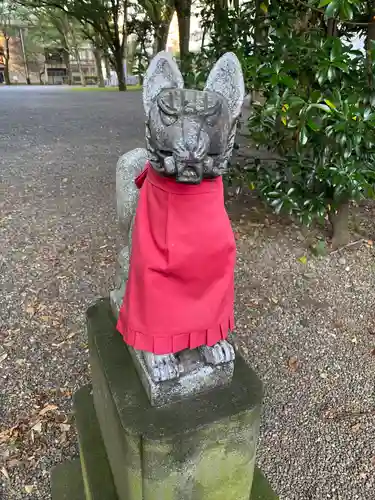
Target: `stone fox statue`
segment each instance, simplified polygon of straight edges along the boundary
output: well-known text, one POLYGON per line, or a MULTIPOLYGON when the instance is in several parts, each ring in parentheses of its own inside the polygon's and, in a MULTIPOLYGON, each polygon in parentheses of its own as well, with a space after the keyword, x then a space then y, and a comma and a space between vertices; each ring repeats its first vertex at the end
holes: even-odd
POLYGON ((119 217, 128 234, 128 244, 122 251, 119 258, 120 269, 116 290, 111 293, 112 306, 118 317, 117 328, 128 345, 141 353, 150 376, 155 383, 178 378, 183 371, 178 354, 186 349, 198 349, 205 364, 217 365, 235 360, 234 348, 226 340, 229 331, 233 329, 235 241, 224 205, 222 174, 226 171, 233 147, 237 122, 244 99, 244 81, 239 61, 234 54, 228 53, 221 57, 211 71, 203 91, 185 89, 182 76, 174 59, 167 52, 161 52, 152 61, 145 75, 143 89, 143 100, 146 117, 146 149, 136 149, 122 156, 117 164, 117 204, 119 217))

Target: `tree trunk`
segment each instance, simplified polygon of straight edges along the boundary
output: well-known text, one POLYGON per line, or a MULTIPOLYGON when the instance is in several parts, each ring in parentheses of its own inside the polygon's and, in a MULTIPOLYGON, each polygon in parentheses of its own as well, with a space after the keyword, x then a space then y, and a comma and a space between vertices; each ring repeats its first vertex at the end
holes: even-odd
POLYGON ((334 18, 329 18, 327 22, 327 36, 337 36, 337 20, 334 18))
POLYGON ((367 30, 366 43, 366 55, 367 63, 368 83, 371 90, 374 85, 373 71, 372 50, 371 52, 372 46, 372 42, 375 41, 375 3, 373 0, 368 2, 369 18, 369 22, 367 30))
POLYGON ((349 221, 349 202, 347 202, 342 204, 336 212, 337 213, 331 212, 329 214, 329 219, 332 226, 332 248, 335 249, 339 248, 349 243, 350 239, 349 229, 348 225, 349 221))
POLYGON ((175 0, 175 6, 178 20, 179 32, 179 41, 180 57, 182 73, 188 73, 190 64, 189 52, 190 30, 191 4, 191 0, 175 0))
POLYGON ((78 47, 75 45, 74 49, 76 61, 77 63, 78 69, 80 76, 81 84, 84 88, 86 85, 86 81, 84 73, 82 67, 81 60, 78 47))
POLYGON ((11 85, 10 74, 9 70, 10 58, 9 37, 6 33, 4 33, 5 45, 5 52, 4 57, 5 61, 4 68, 4 74, 5 84, 7 85, 11 85))
POLYGON ((67 83, 70 87, 71 86, 73 82, 71 65, 70 61, 70 57, 69 50, 66 48, 64 48, 63 55, 64 63, 66 67, 67 75, 67 83))
POLYGON ((124 62, 123 51, 122 47, 119 47, 114 55, 115 70, 117 75, 118 81, 118 85, 119 91, 126 91, 127 89, 126 82, 126 78, 124 66, 124 62))
POLYGON ((264 13, 262 9, 262 1, 260 0, 256 0, 255 26, 254 38, 255 46, 255 52, 258 56, 259 55, 260 49, 264 41, 263 32, 263 23, 262 19, 264 15, 264 13))
POLYGON ((21 45, 23 57, 23 61, 25 70, 25 74, 26 82, 29 86, 31 84, 29 68, 28 61, 26 53, 24 37, 22 28, 20 28, 19 31, 21 45))
POLYGON ((98 79, 98 86, 102 88, 106 87, 105 86, 105 84, 102 66, 102 52, 100 48, 95 48, 94 46, 93 51, 93 52, 95 59, 96 64, 98 79))
POLYGON ((86 81, 84 73, 82 68, 81 59, 79 51, 78 43, 76 38, 76 34, 74 25, 67 20, 66 19, 67 24, 66 25, 71 34, 71 37, 73 48, 74 53, 80 76, 81 84, 84 88, 86 85, 86 81))
POLYGON ((75 57, 77 63, 78 69, 80 76, 81 84, 84 88, 86 86, 86 82, 82 67, 81 60, 78 47, 76 44, 76 42, 73 42, 74 46, 73 48, 75 56, 75 57))
POLYGON ((166 48, 171 20, 164 22, 159 26, 157 30, 155 30, 155 38, 156 43, 155 46, 157 54, 158 52, 166 50, 166 48))
POLYGON ((111 71, 109 58, 107 52, 104 56, 105 69, 106 73, 106 77, 109 82, 111 78, 111 71))

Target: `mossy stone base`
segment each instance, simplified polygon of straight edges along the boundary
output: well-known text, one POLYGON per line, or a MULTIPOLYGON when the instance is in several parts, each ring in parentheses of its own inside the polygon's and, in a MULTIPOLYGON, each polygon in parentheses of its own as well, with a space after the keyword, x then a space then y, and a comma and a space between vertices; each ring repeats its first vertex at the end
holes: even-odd
POLYGON ((90 385, 82 388, 75 393, 74 398, 74 409, 79 445, 81 466, 86 498, 90 500, 116 500, 118 499, 106 453, 94 407, 92 393, 92 387, 90 385))
POLYGON ((51 474, 52 498, 54 500, 84 500, 85 498, 84 486, 80 462, 79 458, 73 460, 57 466, 53 469, 51 474))
POLYGON ((101 299, 87 311, 87 322, 95 408, 111 468, 119 500, 248 500, 251 493, 259 428, 262 393, 262 384, 254 372, 249 368, 241 357, 237 357, 234 375, 231 384, 191 398, 158 408, 151 407, 126 346, 115 328, 115 322, 108 299, 101 299))
MULTIPOLYGON (((85 454, 85 482, 92 487, 85 490, 80 460, 76 459, 55 467, 52 472, 52 500, 89 500, 93 499, 108 500, 115 500, 119 498, 114 493, 114 485, 112 475, 108 474, 109 466, 102 437, 99 430, 99 426, 95 412, 93 403, 91 386, 87 386, 77 392, 74 398, 77 422, 91 422, 91 425, 81 426, 79 430, 81 454, 85 454), (92 489, 96 486, 98 490, 92 489)), ((278 498, 259 469, 255 467, 253 484, 250 500, 278 500, 278 498)))
POLYGON ((189 399, 158 408, 151 407, 126 346, 117 332, 108 301, 102 299, 89 309, 87 318, 93 386, 84 387, 75 394, 74 401, 81 459, 56 467, 52 474, 52 500, 278 500, 260 470, 254 466, 259 427, 262 386, 254 372, 238 356, 232 384, 189 399))

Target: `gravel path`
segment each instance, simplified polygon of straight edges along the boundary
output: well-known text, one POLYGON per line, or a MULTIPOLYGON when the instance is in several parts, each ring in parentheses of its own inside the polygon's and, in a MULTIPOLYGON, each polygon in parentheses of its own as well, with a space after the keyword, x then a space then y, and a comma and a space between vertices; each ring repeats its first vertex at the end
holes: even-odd
MULTIPOLYGON (((49 474, 51 466, 77 454, 75 433, 71 415, 71 393, 88 381, 87 348, 84 332, 84 310, 95 298, 107 294, 112 282, 119 237, 115 215, 114 176, 116 160, 121 153, 143 144, 143 119, 139 93, 70 92, 64 88, 0 88, 1 111, 0 134, 0 355, 0 496, 1 500, 50 499, 49 474)), ((316 234, 303 235, 298 227, 284 224, 265 215, 247 196, 230 207, 238 238, 239 260, 237 276, 238 344, 265 382, 266 392, 259 462, 283 500, 373 500, 375 484, 374 395, 375 352, 374 286, 375 262, 373 246, 365 242, 322 258, 313 257, 307 248, 316 234)), ((357 226, 365 220, 364 234, 375 237, 375 207, 368 206, 358 212, 357 226)))

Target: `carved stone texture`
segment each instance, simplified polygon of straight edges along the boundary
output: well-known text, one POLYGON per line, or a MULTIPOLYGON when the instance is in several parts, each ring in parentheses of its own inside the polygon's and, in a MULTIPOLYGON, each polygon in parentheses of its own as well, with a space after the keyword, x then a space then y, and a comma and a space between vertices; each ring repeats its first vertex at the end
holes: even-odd
POLYGON ((165 175, 175 177, 178 182, 197 184, 204 178, 216 177, 225 173, 233 148, 237 122, 243 102, 245 93, 243 76, 239 61, 234 54, 228 53, 219 59, 210 73, 204 91, 183 89, 183 82, 181 74, 175 62, 169 53, 161 52, 155 58, 148 68, 144 84, 143 97, 147 119, 146 126, 146 142, 152 166, 157 171, 165 175))
POLYGON ((116 174, 116 191, 117 211, 122 232, 125 236, 124 246, 119 253, 115 281, 115 289, 110 292, 111 305, 116 316, 117 317, 124 295, 126 282, 128 274, 131 245, 131 236, 137 203, 139 195, 139 191, 134 182, 134 180, 143 170, 147 161, 147 150, 143 148, 137 148, 121 156, 117 163, 116 174))
MULTIPOLYGON (((179 183, 198 184, 205 178, 215 178, 225 173, 232 152, 238 119, 245 95, 243 75, 239 61, 234 54, 228 53, 219 59, 210 72, 204 91, 185 89, 182 75, 173 57, 168 52, 161 52, 152 60, 144 78, 143 93, 143 102, 146 115, 146 150, 137 149, 121 157, 118 163, 116 181, 118 214, 122 225, 127 234, 127 247, 122 250, 119 256, 119 269, 117 273, 116 288, 110 295, 112 308, 117 317, 125 290, 128 270, 131 240, 131 230, 138 198, 138 192, 133 179, 140 173, 148 159, 151 165, 159 174, 175 178, 179 183)), ((191 359, 188 367, 183 365, 188 357, 171 354, 160 356, 150 353, 134 352, 133 358, 138 364, 137 369, 147 371, 142 378, 151 401, 164 401, 169 389, 161 389, 157 384, 184 376, 190 377, 193 372, 195 380, 207 380, 207 389, 213 380, 223 381, 223 373, 227 375, 229 384, 233 371, 234 349, 226 340, 212 347, 204 346, 190 357, 198 360, 192 370, 191 359), (207 377, 207 371, 218 371, 218 377, 207 377), (227 370, 219 367, 228 363, 227 370)), ((194 385, 186 382, 185 386, 194 390, 194 385)), ((187 392, 180 390, 180 398, 187 392)), ((175 386, 183 387, 184 383, 175 386)))

